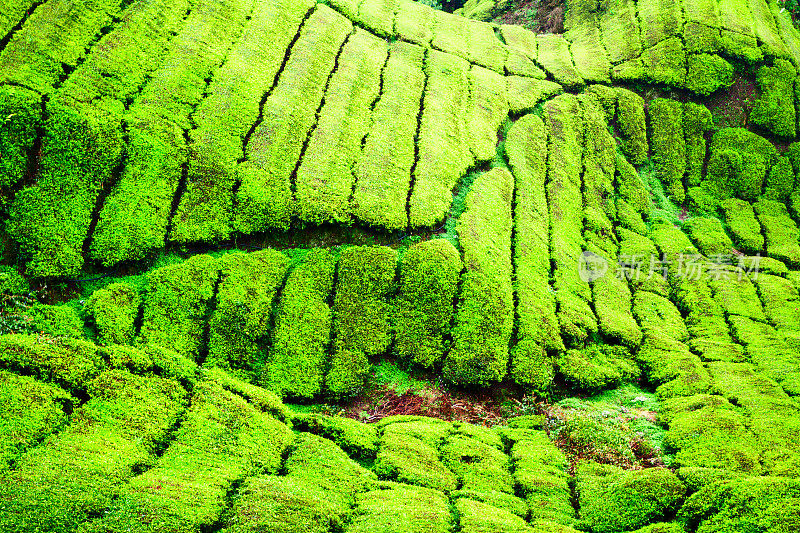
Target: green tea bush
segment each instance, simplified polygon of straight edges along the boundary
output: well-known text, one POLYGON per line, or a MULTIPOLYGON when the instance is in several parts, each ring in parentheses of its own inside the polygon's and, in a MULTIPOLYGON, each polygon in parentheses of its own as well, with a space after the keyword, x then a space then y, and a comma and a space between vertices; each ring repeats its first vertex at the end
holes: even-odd
POLYGON ((453 311, 453 304, 462 267, 458 251, 446 239, 435 239, 419 243, 411 247, 403 254, 400 271, 397 297, 394 303, 396 314, 394 321, 394 328, 396 332, 394 351, 399 355, 425 367, 429 367, 441 361, 447 348, 445 337, 450 334, 453 311))
POLYGON ((778 201, 784 203, 788 201, 794 189, 795 181, 795 173, 788 157, 780 157, 770 170, 765 181, 763 198, 778 201))
POLYGON ((788 211, 785 205, 775 201, 763 199, 752 205, 764 231, 766 250, 768 255, 792 266, 800 266, 800 246, 797 241, 800 234, 797 225, 789 216, 788 211))
POLYGON ((708 164, 707 174, 703 184, 714 196, 721 200, 734 197, 749 201, 755 201, 761 195, 764 182, 768 171, 777 160, 777 151, 770 142, 756 134, 742 128, 723 128, 714 134, 710 147, 711 155, 708 164))
POLYGON ((791 138, 795 136, 797 124, 794 102, 794 82, 797 75, 797 71, 792 63, 784 59, 775 59, 772 67, 766 65, 759 67, 756 80, 762 95, 756 99, 749 120, 754 124, 762 127, 777 136, 791 138))
POLYGON ((325 249, 316 249, 309 252, 301 263, 292 270, 288 277, 277 308, 271 348, 261 381, 266 386, 280 395, 310 398, 321 393, 331 336, 332 313, 328 302, 333 285, 336 262, 333 252, 325 249))
POLYGON ((301 222, 310 225, 317 225, 328 222, 337 223, 348 223, 351 217, 350 199, 354 186, 355 175, 352 169, 361 156, 362 141, 369 131, 371 124, 371 107, 380 95, 381 85, 381 73, 388 56, 388 46, 385 41, 364 30, 356 30, 355 34, 349 37, 336 61, 337 68, 330 78, 316 125, 311 133, 294 180, 296 213, 301 222))
POLYGON ((338 265, 334 309, 334 350, 325 380, 327 390, 334 396, 342 397, 354 394, 359 390, 368 371, 369 358, 385 352, 389 346, 392 339, 391 321, 392 307, 387 300, 395 288, 395 274, 398 256, 396 251, 387 247, 350 247, 342 252, 338 265))
POLYGON ((323 490, 311 480, 301 477, 277 476, 254 476, 246 479, 239 489, 237 496, 223 523, 222 533, 241 533, 257 531, 279 531, 287 533, 324 533, 334 530, 343 530, 350 510, 348 506, 343 506, 331 498, 331 494, 323 490))
POLYGON ((649 124, 651 135, 650 139, 657 176, 663 182, 667 196, 678 204, 683 203, 685 196, 685 192, 683 184, 683 176, 686 170, 686 146, 683 128, 683 107, 678 101, 664 99, 656 99, 650 102, 648 110, 650 120, 649 124))
POLYGON ((396 41, 389 46, 389 58, 383 73, 382 84, 383 92, 374 109, 371 128, 364 142, 363 151, 354 168, 356 181, 350 206, 353 216, 370 225, 384 227, 390 230, 400 230, 408 227, 407 199, 412 177, 411 171, 415 161, 415 140, 418 124, 418 115, 425 82, 423 67, 425 48, 403 41, 396 41))
POLYGON ((139 377, 125 371, 113 370, 100 374, 87 386, 91 399, 73 412, 70 425, 53 438, 47 440, 19 460, 14 471, 2 474, 0 496, 6 503, 0 518, 0 529, 11 532, 58 531, 72 531, 76 525, 103 514, 111 505, 122 486, 142 467, 153 463, 153 453, 166 438, 185 406, 185 391, 177 382, 154 377, 139 377))
POLYGON ((686 489, 674 473, 664 468, 656 468, 634 471, 625 471, 617 467, 588 462, 577 465, 577 489, 581 510, 581 525, 594 533, 625 531, 637 529, 676 511, 683 499, 686 489))
POLYGON ((721 223, 718 219, 707 217, 691 217, 684 225, 684 227, 699 251, 707 257, 718 256, 729 253, 733 244, 731 240, 725 232, 721 223))
POLYGON ((104 515, 90 526, 92 531, 125 530, 191 531, 216 524, 227 507, 226 498, 235 481, 258 472, 273 473, 280 467, 283 454, 292 439, 292 433, 286 425, 256 409, 241 397, 226 390, 217 383, 207 380, 198 382, 193 389, 191 403, 177 432, 174 440, 152 468, 133 478, 121 488, 119 496, 104 515))
POLYGON ((350 455, 360 460, 374 459, 378 449, 378 432, 374 426, 348 418, 335 417, 318 414, 297 414, 292 419, 294 429, 309 432, 331 440, 350 455))
POLYGON ((197 255, 182 263, 163 267, 147 273, 147 289, 144 305, 143 323, 138 341, 145 344, 156 344, 173 350, 185 356, 196 360, 200 354, 207 317, 218 280, 220 264, 218 260, 206 255, 197 255))
POLYGON ((50 435, 60 430, 67 422, 67 410, 71 410, 76 400, 70 395, 59 387, 41 382, 27 376, 18 375, 4 370, 0 370, 0 448, 0 472, 6 472, 24 452, 33 447, 50 435))
POLYGON ((85 392, 90 382, 100 374, 106 365, 94 344, 82 340, 66 338, 54 338, 32 335, 11 335, 0 336, 0 365, 7 369, 25 372, 45 381, 52 381, 62 386, 70 392, 79 393, 85 392))
POLYGON ((511 494, 514 490, 513 480, 509 468, 509 459, 503 452, 476 439, 454 434, 446 440, 441 449, 442 460, 446 467, 458 477, 460 489, 480 491, 484 492, 499 491, 511 494))
POLYGON ((556 302, 550 287, 549 228, 549 215, 545 187, 547 175, 547 132, 543 122, 537 115, 529 114, 517 121, 510 129, 506 138, 506 153, 515 178, 516 193, 514 260, 515 273, 514 286, 516 298, 517 341, 512 351, 512 362, 511 375, 518 384, 540 390, 548 387, 553 375, 553 363, 549 353, 563 348, 556 316, 556 302))
POLYGON ((95 291, 86 302, 83 309, 97 330, 98 340, 105 344, 113 344, 128 345, 132 343, 135 335, 135 326, 141 303, 141 296, 137 288, 126 282, 113 283, 102 289, 95 291))
POLYGON ((447 492, 457 489, 458 477, 452 472, 440 461, 437 446, 427 443, 413 435, 394 430, 392 425, 384 430, 380 440, 380 447, 377 454, 374 471, 381 478, 426 487, 440 491, 447 492))
POLYGON ((543 520, 572 525, 575 521, 575 510, 571 503, 572 492, 569 485, 567 471, 568 462, 562 451, 552 443, 546 433, 538 431, 527 431, 525 435, 512 445, 511 454, 514 479, 520 493, 526 500, 531 513, 530 517, 532 521, 543 520))
POLYGON ((431 533, 447 533, 452 530, 454 518, 450 510, 448 499, 443 493, 429 489, 402 485, 388 485, 384 488, 367 492, 358 497, 355 516, 347 530, 351 533, 378 533, 392 530, 404 533, 423 531, 431 533))
POLYGON ((288 230, 295 207, 291 186, 291 180, 310 130, 316 122, 316 112, 322 102, 328 79, 335 66, 337 54, 353 28, 352 23, 344 16, 321 4, 303 25, 280 77, 261 109, 261 117, 275 117, 262 121, 255 129, 245 150, 245 160, 237 166, 237 176, 241 183, 234 200, 237 207, 233 224, 234 230, 246 234, 272 229, 288 230))
POLYGON ((796 480, 776 477, 756 477, 708 485, 690 497, 680 512, 679 517, 691 528, 697 527, 697 532, 708 533, 726 533, 740 531, 773 531, 790 530, 795 527, 800 519, 800 510, 797 505, 800 489, 796 480))
POLYGON ((450 494, 455 500, 465 499, 486 504, 491 507, 499 509, 522 518, 528 517, 529 511, 528 506, 525 500, 511 494, 494 490, 487 492, 483 492, 461 489, 450 494))
POLYGON ((228 238, 232 232, 234 187, 238 178, 237 167, 244 154, 243 148, 246 135, 259 119, 261 97, 272 89, 288 48, 300 25, 316 4, 310 0, 277 0, 265 4, 252 12, 239 39, 229 50, 222 66, 216 70, 203 98, 194 112, 192 120, 195 127, 189 131, 186 189, 182 196, 174 218, 173 239, 184 242, 196 241, 213 242, 228 238))
POLYGON ((582 350, 572 349, 560 354, 556 360, 558 371, 570 387, 583 392, 593 393, 605 389, 615 387, 622 382, 636 379, 640 372, 634 361, 629 349, 624 347, 601 344, 593 344, 582 350))
POLYGON ((458 515, 462 533, 478 533, 488 531, 499 533, 515 533, 528 530, 525 520, 508 511, 470 499, 460 498, 455 501, 455 508, 458 515))
POLYGON ((288 476, 312 482, 326 492, 329 499, 345 509, 352 507, 358 494, 367 491, 375 485, 377 480, 374 473, 361 466, 353 460, 332 441, 309 434, 302 434, 297 436, 285 464, 285 469, 288 476))
POLYGON ((731 198, 724 201, 720 204, 724 214, 726 224, 730 230, 734 242, 738 248, 747 253, 757 253, 764 249, 764 238, 761 232, 761 227, 756 217, 752 206, 745 201, 734 198, 731 198))
POLYGON ((283 285, 289 265, 289 259, 278 251, 267 249, 258 252, 228 254, 219 259, 220 276, 216 298, 216 305, 209 321, 210 336, 206 364, 240 372, 251 379, 259 375, 264 362, 263 343, 272 325, 272 309, 277 293, 283 285))
POLYGON ((463 384, 486 384, 503 379, 506 373, 509 356, 509 344, 513 327, 513 292, 511 280, 511 235, 512 229, 511 206, 513 191, 513 178, 507 170, 496 168, 477 178, 466 200, 466 209, 458 224, 459 239, 463 249, 466 272, 462 274, 461 287, 453 332, 454 345, 445 359, 443 374, 448 381, 463 384))
POLYGON ((722 88, 726 88, 733 84, 734 73, 734 69, 733 65, 718 55, 701 53, 703 54, 690 54, 687 58, 687 64, 686 88, 702 96, 707 96, 722 88))
POLYGON ((668 399, 658 420, 670 426, 665 438, 665 445, 676 452, 674 465, 681 467, 702 467, 745 472, 756 474, 760 472, 761 448, 756 437, 747 427, 747 418, 722 396, 695 395, 688 397, 668 399))

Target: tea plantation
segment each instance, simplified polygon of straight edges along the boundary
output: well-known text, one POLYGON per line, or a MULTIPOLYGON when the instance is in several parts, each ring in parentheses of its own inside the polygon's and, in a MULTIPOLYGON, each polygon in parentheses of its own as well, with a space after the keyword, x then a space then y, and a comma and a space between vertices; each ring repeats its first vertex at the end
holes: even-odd
POLYGON ((469 0, 454 14, 409 0, 5 0, 0 3, 0 532, 555 533, 786 533, 800 531, 800 33, 786 4, 759 0, 566 0, 562 33, 532 33, 511 16, 535 2, 469 0), (388 369, 413 384, 402 388, 381 377, 388 369))

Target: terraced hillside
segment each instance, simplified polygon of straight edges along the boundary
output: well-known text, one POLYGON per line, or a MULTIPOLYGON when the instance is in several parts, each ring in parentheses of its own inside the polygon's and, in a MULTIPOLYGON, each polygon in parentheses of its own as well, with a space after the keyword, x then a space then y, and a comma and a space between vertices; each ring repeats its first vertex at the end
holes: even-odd
MULTIPOLYGON (((485 23, 406 0, 10 0, 0 4, 0 289, 0 531, 218 531, 674 533, 783 532, 800 529, 800 402, 800 77, 800 36, 788 12, 764 0, 613 0, 568 2, 563 33, 534 34, 517 25, 485 23), (402 370, 449 394, 511 398, 514 412, 474 425, 456 417, 385 417, 364 412, 382 364, 402 370), (344 409, 369 423, 326 414, 344 409)), ((491 20, 499 2, 467 2, 461 14, 491 20)))

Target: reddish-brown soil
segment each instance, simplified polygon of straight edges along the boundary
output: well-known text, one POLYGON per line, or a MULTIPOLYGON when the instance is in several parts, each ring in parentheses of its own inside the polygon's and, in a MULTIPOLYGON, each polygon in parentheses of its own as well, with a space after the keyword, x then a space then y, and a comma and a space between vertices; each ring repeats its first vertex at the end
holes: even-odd
POLYGON ((496 18, 495 22, 506 24, 514 24, 523 26, 536 33, 564 33, 564 20, 565 4, 564 0, 545 0, 541 1, 523 0, 515 7, 496 18))

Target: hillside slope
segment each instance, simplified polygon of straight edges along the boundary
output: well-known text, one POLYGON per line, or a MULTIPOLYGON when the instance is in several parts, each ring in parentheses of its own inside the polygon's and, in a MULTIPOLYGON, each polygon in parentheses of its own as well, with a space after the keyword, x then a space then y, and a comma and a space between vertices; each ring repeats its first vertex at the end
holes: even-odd
MULTIPOLYGON (((563 34, 540 34, 445 13, 409 0, 14 0, 0 5, 0 214, 2 238, 0 325, 0 528, 4 531, 383 531, 666 532, 791 531, 798 527, 800 392, 800 36, 788 13, 765 0, 585 1, 567 4, 563 34), (387 360, 452 391, 543 399, 541 418, 513 417, 492 428, 436 418, 388 418, 372 425, 282 404, 346 403, 370 390, 376 366, 387 360), (602 392, 626 398, 598 408, 602 392), (633 383, 649 391, 628 399, 633 383), (623 447, 627 460, 607 451, 623 447)), ((471 2, 462 11, 470 16, 484 4, 471 2)))

